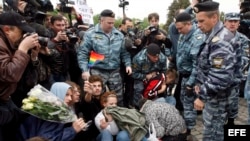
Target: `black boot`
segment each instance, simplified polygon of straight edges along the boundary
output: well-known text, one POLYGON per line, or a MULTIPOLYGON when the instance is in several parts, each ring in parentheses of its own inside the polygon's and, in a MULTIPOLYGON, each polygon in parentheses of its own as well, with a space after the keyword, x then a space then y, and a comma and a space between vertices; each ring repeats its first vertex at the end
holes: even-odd
POLYGON ((227 125, 235 125, 234 122, 234 118, 228 118, 227 125))

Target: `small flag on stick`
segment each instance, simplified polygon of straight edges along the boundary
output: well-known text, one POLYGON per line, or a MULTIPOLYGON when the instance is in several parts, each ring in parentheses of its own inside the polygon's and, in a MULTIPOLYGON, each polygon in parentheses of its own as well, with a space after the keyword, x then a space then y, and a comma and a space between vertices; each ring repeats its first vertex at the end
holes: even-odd
POLYGON ((104 60, 105 56, 101 54, 94 52, 96 51, 91 51, 89 61, 88 66, 91 67, 96 63, 99 61, 100 61, 104 60))

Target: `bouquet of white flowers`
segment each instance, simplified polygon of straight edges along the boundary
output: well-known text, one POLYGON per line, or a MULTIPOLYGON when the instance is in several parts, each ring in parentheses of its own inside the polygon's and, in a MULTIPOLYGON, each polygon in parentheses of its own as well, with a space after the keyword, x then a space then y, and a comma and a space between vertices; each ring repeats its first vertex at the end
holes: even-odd
POLYGON ((38 84, 28 92, 28 97, 24 99, 23 98, 22 104, 23 102, 22 109, 22 110, 28 113, 44 120, 55 122, 66 123, 75 121, 77 118, 72 109, 68 106, 60 99, 55 95, 40 85, 38 84))

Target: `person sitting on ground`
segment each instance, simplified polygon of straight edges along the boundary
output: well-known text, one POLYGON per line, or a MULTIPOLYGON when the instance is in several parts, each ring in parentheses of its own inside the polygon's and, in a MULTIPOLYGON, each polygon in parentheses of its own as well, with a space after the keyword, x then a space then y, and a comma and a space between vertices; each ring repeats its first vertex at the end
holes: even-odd
MULTIPOLYGON (((90 120, 94 121, 95 117, 102 109, 102 107, 100 103, 100 97, 103 93, 103 84, 102 77, 98 75, 91 75, 88 80, 89 81, 84 81, 84 85, 83 89, 85 93, 83 94, 83 98, 81 99, 79 103, 75 104, 77 105, 76 112, 78 114, 83 113, 85 121, 86 120, 90 120)), ((82 139, 89 141, 94 141, 96 140, 96 136, 100 133, 95 124, 92 124, 88 129, 88 130, 84 132, 80 132, 80 134, 77 134, 76 139, 75 137, 74 141, 82 141, 82 139)))
POLYGON ((156 137, 163 140, 165 140, 184 141, 187 137, 186 132, 186 127, 185 122, 183 118, 175 107, 167 103, 159 102, 157 102, 143 98, 143 99, 139 101, 140 112, 141 112, 145 114, 146 124, 149 125, 153 123, 156 130, 156 137))
MULTIPOLYGON (((106 114, 105 110, 103 110, 99 112, 95 118, 95 124, 99 130, 100 132, 100 133, 97 137, 97 141, 113 141, 114 136, 116 136, 116 141, 129 141, 129 135, 127 131, 121 130, 118 127, 115 121, 109 114, 106 114)), ((115 93, 116 92, 110 91, 112 92, 106 92, 102 95, 101 96, 100 102, 104 109, 109 106, 117 106, 117 97, 115 93)))
MULTIPOLYGON (((29 115, 24 121, 21 125, 19 129, 18 138, 21 141, 23 141, 32 137, 38 136, 43 137, 52 141, 59 141, 57 140, 64 141, 72 141, 76 135, 78 133, 84 129, 86 125, 83 119, 82 118, 78 118, 77 120, 72 123, 68 124, 53 122, 47 121, 36 117, 32 115, 29 115)), ((65 104, 69 105, 69 104, 72 100, 71 95, 72 97, 72 89, 70 85, 64 82, 57 82, 52 85, 52 86, 50 91, 57 96, 57 97, 65 102, 65 104)))
POLYGON ((72 106, 74 112, 76 112, 77 109, 75 108, 78 108, 77 104, 75 104, 80 102, 80 92, 81 94, 80 90, 80 86, 74 82, 72 81, 66 80, 68 81, 64 81, 71 86, 73 94, 72 92, 72 96, 71 99, 72 99, 69 104, 69 106, 72 106))

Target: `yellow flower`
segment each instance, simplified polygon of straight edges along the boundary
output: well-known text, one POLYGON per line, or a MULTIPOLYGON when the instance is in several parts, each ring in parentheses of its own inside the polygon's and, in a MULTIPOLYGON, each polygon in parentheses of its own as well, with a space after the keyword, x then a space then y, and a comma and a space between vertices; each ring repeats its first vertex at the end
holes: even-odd
POLYGON ((30 103, 30 99, 26 98, 22 100, 22 102, 24 105, 28 103, 30 103))
POLYGON ((38 99, 37 98, 33 96, 29 96, 29 98, 28 98, 30 102, 34 102, 38 99))
POLYGON ((34 105, 33 103, 27 103, 23 105, 22 108, 22 109, 26 110, 30 110, 33 109, 34 105))

